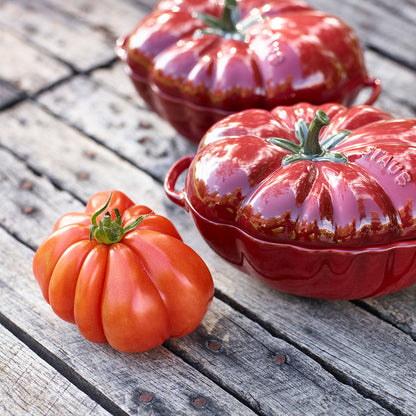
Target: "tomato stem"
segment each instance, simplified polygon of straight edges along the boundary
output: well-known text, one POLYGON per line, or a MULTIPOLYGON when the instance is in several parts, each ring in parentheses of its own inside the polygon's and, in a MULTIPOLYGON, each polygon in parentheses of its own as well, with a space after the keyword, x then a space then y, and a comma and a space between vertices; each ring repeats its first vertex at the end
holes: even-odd
POLYGON ((311 155, 309 156, 318 155, 322 154, 322 149, 319 143, 319 136, 322 128, 330 124, 330 120, 326 113, 321 110, 318 110, 315 115, 309 127, 305 140, 303 152, 306 155, 311 155))
POLYGON ((145 217, 152 214, 152 212, 148 214, 140 216, 128 226, 123 228, 122 224, 122 220, 119 209, 115 207, 114 211, 116 218, 113 220, 110 212, 108 211, 105 213, 101 221, 97 225, 97 217, 105 211, 109 205, 113 194, 111 193, 105 205, 96 211, 91 217, 90 236, 90 241, 94 238, 98 243, 110 245, 117 243, 129 232, 133 230, 142 222, 145 217))
POLYGON ((263 18, 258 15, 256 19, 252 19, 239 27, 241 22, 240 21, 240 9, 236 0, 225 0, 221 18, 218 18, 212 15, 205 13, 195 13, 196 17, 205 23, 209 27, 196 31, 195 36, 207 34, 216 34, 228 38, 232 38, 236 40, 244 40, 245 36, 242 28, 254 24, 263 18))
POLYGON ((348 130, 339 131, 332 134, 320 143, 319 138, 322 128, 330 124, 330 119, 324 111, 318 110, 309 126, 304 120, 300 120, 295 123, 295 134, 300 144, 281 138, 269 138, 268 141, 291 152, 291 154, 285 156, 282 161, 282 165, 286 165, 293 162, 302 160, 327 161, 346 163, 348 162, 347 157, 341 153, 330 150, 343 140, 348 137, 351 132, 348 130))
POLYGON ((222 25, 222 26, 226 32, 237 32, 236 23, 234 20, 235 12, 233 11, 237 10, 238 5, 237 4, 236 0, 225 0, 224 8, 223 11, 221 19, 222 25))

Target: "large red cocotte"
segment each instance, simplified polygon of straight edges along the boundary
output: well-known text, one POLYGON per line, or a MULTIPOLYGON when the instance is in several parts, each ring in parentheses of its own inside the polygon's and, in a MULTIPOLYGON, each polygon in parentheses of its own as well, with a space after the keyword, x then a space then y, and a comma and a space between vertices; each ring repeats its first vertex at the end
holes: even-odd
POLYGON ((185 157, 173 165, 165 180, 165 189, 171 200, 188 210, 203 237, 214 250, 237 267, 280 290, 300 295, 322 298, 354 299, 381 295, 400 290, 416 282, 416 119, 395 119, 389 114, 370 106, 357 106, 350 108, 334 103, 317 106, 302 103, 292 106, 280 106, 271 111, 252 109, 231 115, 214 125, 203 138, 195 155, 185 157), (179 191, 175 189, 177 178, 187 169, 185 188, 179 191))

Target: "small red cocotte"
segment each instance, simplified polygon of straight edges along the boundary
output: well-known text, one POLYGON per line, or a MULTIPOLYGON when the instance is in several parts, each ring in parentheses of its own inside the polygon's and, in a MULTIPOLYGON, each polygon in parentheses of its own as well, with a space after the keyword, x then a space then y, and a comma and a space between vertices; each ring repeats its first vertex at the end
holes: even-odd
POLYGON ((381 295, 399 290, 416 283, 416 119, 395 119, 389 114, 370 106, 345 107, 334 103, 317 106, 302 103, 292 106, 280 106, 271 111, 252 109, 231 115, 214 125, 201 141, 196 155, 183 158, 172 167, 165 180, 165 189, 171 200, 188 210, 202 235, 216 252, 244 271, 263 280, 277 289, 299 295, 323 298, 356 299, 381 295), (188 168, 184 190, 175 191, 177 177, 188 168))
POLYGON ((197 143, 210 126, 228 114, 250 108, 271 109, 278 105, 291 105, 302 101, 318 104, 329 102, 339 102, 349 106, 361 89, 367 86, 373 91, 366 103, 371 105, 380 93, 380 81, 368 76, 359 40, 355 32, 345 23, 336 17, 316 10, 301 0, 180 0, 162 0, 149 15, 144 18, 130 34, 118 40, 116 50, 118 55, 138 92, 150 108, 168 121, 181 135, 197 143))
POLYGON ((89 200, 84 213, 69 213, 60 218, 53 228, 53 232, 41 245, 34 256, 33 271, 44 297, 58 316, 67 321, 76 324, 84 337, 93 342, 100 343, 108 342, 115 349, 124 352, 138 352, 151 349, 163 343, 167 338, 183 336, 193 331, 202 320, 213 298, 214 288, 212 277, 205 263, 191 248, 184 244, 173 224, 165 217, 155 214, 147 207, 134 204, 122 191, 99 192, 89 200))

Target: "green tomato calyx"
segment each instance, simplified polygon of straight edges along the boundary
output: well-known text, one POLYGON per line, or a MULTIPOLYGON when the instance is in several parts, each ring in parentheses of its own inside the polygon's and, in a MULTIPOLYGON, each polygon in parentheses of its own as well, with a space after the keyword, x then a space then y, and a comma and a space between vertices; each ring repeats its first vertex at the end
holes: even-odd
POLYGON ((122 218, 119 209, 115 207, 114 212, 116 217, 113 221, 111 214, 108 210, 104 215, 101 221, 97 225, 97 217, 105 211, 109 205, 112 196, 112 192, 109 198, 104 206, 95 212, 92 216, 90 230, 90 242, 93 239, 102 244, 111 245, 120 242, 127 233, 133 230, 142 222, 144 218, 153 213, 153 212, 139 217, 126 227, 122 227, 122 218))
POLYGON ((195 34, 196 37, 208 34, 215 34, 228 39, 232 39, 241 41, 245 39, 245 30, 249 27, 264 20, 262 16, 258 13, 251 14, 242 20, 241 17, 240 8, 236 0, 224 0, 224 7, 220 18, 214 16, 206 13, 195 13, 195 17, 204 22, 208 27, 196 31, 195 34))
POLYGON ((309 126, 304 120, 300 120, 295 123, 295 134, 300 144, 281 138, 269 138, 268 141, 289 151, 293 154, 286 155, 282 161, 282 165, 287 165, 293 162, 302 160, 321 161, 325 161, 347 163, 349 159, 344 154, 330 150, 349 136, 351 131, 347 130, 343 130, 335 132, 321 142, 319 142, 319 136, 322 128, 330 124, 330 120, 327 114, 323 110, 318 110, 309 126))

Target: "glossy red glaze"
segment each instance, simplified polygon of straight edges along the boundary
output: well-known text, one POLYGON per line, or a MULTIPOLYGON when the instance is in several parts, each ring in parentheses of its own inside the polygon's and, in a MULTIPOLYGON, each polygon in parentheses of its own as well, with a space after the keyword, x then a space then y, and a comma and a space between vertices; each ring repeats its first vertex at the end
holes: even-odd
POLYGON ((213 249, 226 259, 249 274, 260 278, 277 289, 304 296, 350 299, 376 296, 400 290, 416 282, 416 191, 414 179, 416 175, 416 119, 394 119, 391 115, 369 106, 357 106, 349 109, 339 104, 325 104, 320 107, 303 103, 292 106, 280 106, 271 111, 253 109, 234 114, 215 124, 207 133, 199 145, 197 154, 180 160, 171 169, 166 178, 165 189, 171 199, 189 211, 202 235, 213 249), (282 159, 291 152, 266 140, 272 137, 284 138, 296 144, 295 124, 300 118, 310 123, 318 109, 323 109, 332 122, 320 132, 320 144, 336 131, 351 130, 351 134, 332 149, 347 157, 347 163, 312 160, 303 160, 282 165, 282 159), (174 189, 179 174, 188 168, 185 186, 181 192, 174 189))
POLYGON ((368 76, 358 38, 352 29, 336 17, 317 11, 302 1, 296 0, 250 0, 238 1, 241 17, 238 36, 211 33, 200 34, 199 30, 208 27, 194 12, 209 14, 219 18, 223 10, 223 2, 211 0, 162 0, 157 6, 129 35, 118 40, 117 52, 137 90, 151 109, 170 122, 179 133, 197 143, 212 124, 230 114, 249 108, 271 109, 278 105, 288 105, 303 101, 318 104, 329 102, 338 102, 350 105, 362 88, 369 86, 373 91, 366 103, 370 104, 375 101, 380 91, 380 82, 368 76), (256 23, 244 26, 250 19, 256 23))

